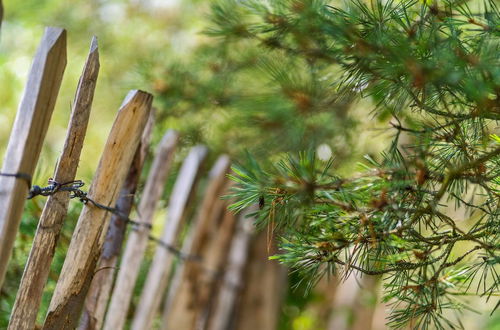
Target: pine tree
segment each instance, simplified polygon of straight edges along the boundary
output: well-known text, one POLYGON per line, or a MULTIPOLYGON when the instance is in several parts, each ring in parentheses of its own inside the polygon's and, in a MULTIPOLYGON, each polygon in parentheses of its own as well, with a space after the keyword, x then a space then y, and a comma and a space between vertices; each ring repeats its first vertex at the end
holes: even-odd
MULTIPOLYGON (((238 1, 226 0, 214 6, 210 34, 228 40, 238 40, 252 43, 261 49, 300 59, 317 69, 316 81, 330 81, 329 73, 341 77, 326 88, 330 99, 370 98, 376 105, 372 112, 379 118, 391 116, 392 142, 380 157, 368 157, 360 164, 361 170, 350 178, 336 174, 335 161, 321 162, 312 150, 289 155, 277 162, 256 161, 250 155, 247 164, 234 167, 233 179, 237 184, 232 196, 238 198, 232 209, 240 210, 253 204, 259 204, 258 225, 280 233, 283 252, 274 257, 296 269, 311 286, 322 276, 335 273, 345 277, 353 273, 384 276, 384 300, 393 306, 387 324, 395 328, 461 328, 460 318, 450 319, 447 311, 457 312, 468 306, 459 298, 471 294, 480 295, 485 301, 499 295, 500 233, 500 137, 495 133, 500 119, 500 12, 493 0, 483 2, 460 0, 427 1, 401 0, 348 1, 340 8, 321 0, 257 1, 238 1), (452 213, 458 207, 466 210, 466 220, 461 220, 452 213), (403 134, 409 136, 409 145, 399 142, 403 134)), ((336 110, 325 106, 325 112, 336 110)))

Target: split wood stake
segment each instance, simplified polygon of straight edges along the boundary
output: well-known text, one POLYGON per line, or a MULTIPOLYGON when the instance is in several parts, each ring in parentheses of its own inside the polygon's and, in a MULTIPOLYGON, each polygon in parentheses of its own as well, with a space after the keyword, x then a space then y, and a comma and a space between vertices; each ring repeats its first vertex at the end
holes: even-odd
MULTIPOLYGON (((61 192, 49 196, 42 213, 21 282, 9 323, 9 329, 33 329, 35 324, 38 311, 58 239, 67 212, 69 201, 69 192, 61 192)), ((54 175, 54 180, 59 183, 74 181, 84 141, 97 79, 99 70, 99 57, 97 40, 94 36, 91 42, 90 51, 79 81, 74 101, 69 125, 63 150, 58 162, 54 175)))
MULTIPOLYGON (((364 276, 360 278, 353 271, 347 278, 338 285, 332 305, 332 312, 328 321, 328 325, 326 329, 334 330, 335 329, 368 330, 372 329, 373 318, 376 305, 371 302, 377 301, 377 289, 380 278, 379 276, 364 276)), ((336 278, 330 280, 339 281, 336 278)))
POLYGON ((1 26, 3 18, 3 7, 2 0, 0 0, 0 29, 1 27, 1 26))
POLYGON ((243 211, 239 217, 236 226, 236 231, 231 244, 227 265, 218 296, 211 312, 210 323, 207 328, 212 330, 225 329, 229 329, 234 313, 234 309, 243 284, 243 273, 248 257, 250 239, 254 228, 253 225, 255 219, 247 218, 247 215, 256 211, 256 207, 252 207, 243 211))
POLYGON ((155 109, 153 108, 139 145, 137 149, 125 183, 121 190, 120 195, 116 207, 121 215, 114 214, 112 215, 106 236, 101 257, 98 263, 97 269, 102 269, 94 277, 85 301, 83 313, 80 321, 79 330, 101 329, 106 309, 111 292, 117 265, 120 254, 126 230, 127 224, 123 216, 129 216, 134 204, 134 199, 144 162, 148 151, 154 120, 155 109))
MULTIPOLYGON (((77 223, 58 282, 54 291, 43 329, 74 329, 76 325, 100 255, 110 215, 108 211, 97 207, 91 203, 87 203, 84 207, 77 223)), ((89 198, 103 205, 114 207, 121 187, 122 187, 129 169, 136 149, 150 113, 152 98, 150 94, 135 90, 128 94, 121 106, 108 138, 93 181, 88 194, 89 198)))
MULTIPOLYGON (((104 329, 119 329, 123 328, 132 296, 135 283, 139 273, 141 263, 147 246, 150 228, 142 226, 130 232, 120 266, 113 292, 104 327, 104 329)), ((166 133, 163 138, 158 147, 158 151, 149 174, 139 208, 140 222, 146 224, 152 224, 153 216, 164 189, 165 183, 174 158, 174 154, 178 141, 178 133, 172 130, 166 133)))
MULTIPOLYGON (((181 228, 188 199, 194 188, 197 176, 203 161, 207 153, 206 147, 202 146, 197 146, 192 149, 183 164, 173 189, 168 208, 167 222, 164 229, 162 237, 162 241, 171 246, 175 246, 177 242, 177 237, 181 228)), ((173 254, 161 247, 157 247, 141 296, 140 301, 137 307, 132 325, 132 329, 137 330, 149 329, 156 314, 159 308, 160 303, 168 283, 169 274, 172 267, 173 259, 173 254)))
POLYGON ((263 231, 251 238, 248 259, 245 267, 243 285, 240 298, 234 314, 234 321, 233 325, 235 329, 244 330, 252 330, 256 329, 269 330, 273 330, 277 328, 279 313, 286 290, 286 269, 275 260, 269 260, 269 255, 273 255, 277 253, 276 245, 271 245, 271 251, 269 251, 269 236, 263 231), (255 301, 261 302, 257 305, 255 301))
MULTIPOLYGON (((205 192, 203 200, 196 216, 190 226, 190 230, 184 242, 183 251, 186 255, 194 255, 203 259, 202 250, 206 246, 209 226, 215 226, 220 219, 225 207, 225 203, 219 197, 224 194, 224 186, 227 181, 226 176, 229 170, 230 162, 228 156, 223 155, 218 158, 209 175, 209 182, 205 192)), ((162 326, 165 330, 167 325, 174 324, 179 321, 183 324, 190 324, 189 320, 194 320, 194 316, 191 315, 197 306, 190 306, 192 309, 184 310, 185 305, 192 299, 188 280, 192 278, 189 276, 197 271, 199 267, 194 268, 194 263, 201 267, 198 262, 188 262, 180 263, 176 268, 175 273, 166 296, 162 315, 162 326), (172 320, 169 315, 174 309, 180 313, 172 320)))
POLYGON ((224 202, 223 209, 225 211, 216 226, 212 231, 212 240, 210 245, 204 254, 205 265, 210 271, 203 271, 199 272, 199 283, 194 286, 192 281, 190 287, 197 287, 201 290, 197 299, 200 303, 200 308, 198 312, 196 325, 200 328, 205 329, 211 313, 217 292, 220 288, 220 276, 224 271, 225 261, 226 263, 231 241, 233 236, 236 222, 236 218, 234 212, 227 209, 228 204, 224 202))
MULTIPOLYGON (((13 174, 22 173, 32 178, 38 160, 55 104, 66 64, 66 30, 49 26, 45 31, 31 67, 23 97, 19 107, 10 137, 1 172, 13 174)), ((18 229, 29 188, 28 184, 17 178, 0 176, 0 288, 2 285, 18 229)))
POLYGON ((181 328, 189 329, 194 328, 196 323, 206 306, 206 302, 201 292, 208 283, 204 282, 204 276, 211 276, 215 274, 206 274, 207 270, 203 266, 212 268, 215 272, 219 265, 216 259, 218 251, 212 249, 215 239, 220 243, 224 241, 223 236, 225 227, 220 225, 220 221, 223 216, 227 202, 220 200, 220 196, 224 194, 227 181, 226 176, 229 170, 230 162, 229 157, 224 155, 219 158, 210 173, 210 182, 207 188, 200 208, 195 221, 192 225, 194 232, 190 243, 190 247, 186 249, 188 255, 200 256, 204 261, 203 265, 196 262, 189 262, 184 265, 179 286, 170 290, 169 295, 171 295, 170 302, 164 310, 162 324, 164 329, 181 328), (211 258, 211 263, 206 258, 211 258))

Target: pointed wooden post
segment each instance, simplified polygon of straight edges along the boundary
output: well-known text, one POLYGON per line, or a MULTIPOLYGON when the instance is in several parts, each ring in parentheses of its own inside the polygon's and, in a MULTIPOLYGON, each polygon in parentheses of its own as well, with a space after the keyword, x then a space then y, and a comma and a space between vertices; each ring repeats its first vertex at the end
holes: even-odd
MULTIPOLYGON (((169 203, 167 221, 161 238, 164 243, 175 246, 177 242, 177 237, 182 226, 185 210, 189 196, 193 190, 196 179, 201 165, 207 153, 207 149, 201 145, 193 148, 185 160, 177 178, 169 203)), ((171 269, 174 256, 171 252, 160 246, 158 246, 141 295, 140 302, 137 307, 132 325, 132 329, 140 330, 145 329, 149 329, 156 314, 168 283, 168 277, 171 269)), ((115 330, 111 328, 104 328, 108 330, 115 330)))
MULTIPOLYGON (((87 292, 89 288, 102 247, 110 216, 109 212, 97 207, 91 203, 87 203, 83 209, 74 232, 61 273, 52 298, 43 329, 74 329, 79 318, 87 292)), ((152 98, 150 94, 136 90, 129 93, 121 106, 107 141, 96 173, 88 194, 89 198, 103 205, 114 207, 119 193, 131 164, 134 154, 147 121, 151 107, 152 98)))
POLYGON ((3 10, 4 12, 3 7, 2 0, 0 0, 0 27, 1 29, 1 25, 3 20, 3 10))
POLYGON ((226 329, 230 329, 232 318, 235 313, 235 307, 243 285, 243 275, 248 256, 250 239, 254 229, 253 224, 255 219, 247 218, 248 214, 255 212, 255 208, 252 207, 243 211, 239 217, 237 222, 235 235, 232 240, 226 268, 220 287, 219 293, 211 313, 209 323, 207 329, 213 330, 226 329))
MULTIPOLYGON (((54 107, 66 64, 66 30, 50 27, 45 30, 44 35, 34 58, 27 82, 10 137, 1 172, 11 174, 22 173, 31 177, 34 172, 54 107)), ((0 287, 2 286, 8 263, 19 226, 23 209, 29 188, 27 183, 12 177, 0 176, 0 287)))
MULTIPOLYGON (((189 243, 192 244, 185 251, 190 255, 196 255, 201 257, 205 262, 205 257, 210 251, 215 259, 220 252, 215 249, 209 249, 214 237, 210 237, 213 233, 218 233, 221 228, 219 222, 226 206, 224 202, 220 200, 220 196, 224 194, 224 187, 227 182, 226 176, 229 170, 230 161, 228 156, 223 155, 219 157, 209 174, 209 182, 202 203, 195 220, 192 226, 194 231, 193 236, 189 243)), ((179 285, 174 292, 169 292, 171 305, 163 314, 162 324, 164 329, 170 328, 189 329, 194 328, 196 322, 203 312, 206 302, 200 291, 198 286, 203 286, 208 283, 202 283, 203 277, 205 270, 196 262, 187 262, 182 269, 182 273, 179 285)), ((217 238, 220 243, 224 241, 223 233, 217 238)), ((214 272, 218 265, 213 265, 214 272)), ((223 220, 222 225, 228 225, 223 220)), ((217 263, 217 259, 212 263, 217 263)))
MULTIPOLYGON (((58 238, 67 212, 69 201, 69 192, 62 192, 48 197, 40 219, 28 260, 24 272, 9 323, 9 329, 33 329, 36 321, 37 314, 55 250, 58 238)), ((94 37, 91 43, 90 51, 78 85, 64 147, 54 174, 54 181, 61 183, 74 181, 89 119, 94 92, 99 69, 99 57, 96 38, 94 37)))
MULTIPOLYGON (((104 328, 109 329, 119 329, 123 328, 137 278, 142 260, 147 247, 148 237, 151 230, 145 226, 141 226, 135 230, 130 232, 120 266, 113 292, 104 328)), ((139 208, 140 222, 146 224, 152 224, 154 213, 163 192, 167 177, 171 167, 179 137, 177 132, 171 130, 166 133, 163 138, 158 147, 158 151, 149 174, 139 208)))
POLYGON ((137 149, 125 183, 121 190, 120 195, 116 207, 120 214, 112 214, 103 249, 102 254, 98 263, 97 269, 102 269, 93 278, 89 291, 85 300, 84 308, 79 327, 80 330, 89 329, 101 329, 108 301, 110 296, 123 241, 125 234, 127 225, 126 220, 122 217, 128 217, 134 204, 135 195, 144 163, 149 147, 150 139, 154 122, 154 107, 151 112, 150 117, 142 135, 141 142, 137 149))

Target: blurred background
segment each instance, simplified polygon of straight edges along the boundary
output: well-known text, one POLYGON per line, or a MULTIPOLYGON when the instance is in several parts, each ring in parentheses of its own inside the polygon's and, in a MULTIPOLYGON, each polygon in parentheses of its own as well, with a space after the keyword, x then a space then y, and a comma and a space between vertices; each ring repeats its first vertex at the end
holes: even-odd
MULTIPOLYGON (((367 100, 332 97, 332 85, 340 79, 334 67, 313 67, 302 58, 286 58, 256 45, 254 41, 234 40, 214 36, 211 30, 214 20, 236 18, 218 16, 212 9, 212 1, 188 0, 98 0, 76 1, 48 0, 4 0, 4 17, 1 28, 0 57, 0 155, 3 156, 33 56, 45 26, 64 27, 68 32, 68 61, 61 89, 34 179, 34 184, 43 185, 51 175, 63 145, 73 97, 92 36, 98 36, 101 66, 92 112, 77 177, 90 183, 116 112, 129 89, 141 89, 153 93, 157 116, 152 145, 156 145, 167 128, 173 128, 181 132, 181 148, 177 155, 177 168, 191 146, 202 143, 210 148, 209 164, 221 153, 228 153, 235 162, 243 161, 247 150, 259 160, 274 160, 284 153, 314 148, 321 159, 334 158, 334 166, 341 174, 350 175, 359 169, 356 164, 366 153, 376 158, 387 146, 391 136, 388 114, 371 115, 372 104, 367 100)), ((377 278, 351 279, 340 285, 333 279, 324 279, 309 294, 300 283, 300 276, 279 269, 277 295, 277 328, 284 329, 384 329, 385 307, 377 298, 380 284, 377 278)), ((28 201, 5 284, 0 293, 0 328, 6 327, 44 199, 28 201)), ((75 202, 70 204, 70 211, 54 261, 39 317, 43 321, 81 205, 75 202)), ((468 329, 500 329, 499 325, 485 313, 479 315, 471 312, 463 318, 468 329)), ((165 207, 176 172, 173 172, 157 215, 157 223, 164 219, 165 207)), ((153 231, 161 233, 161 223, 153 231)), ((145 269, 139 281, 144 281, 145 269)), ((152 256, 152 245, 148 257, 152 256)))

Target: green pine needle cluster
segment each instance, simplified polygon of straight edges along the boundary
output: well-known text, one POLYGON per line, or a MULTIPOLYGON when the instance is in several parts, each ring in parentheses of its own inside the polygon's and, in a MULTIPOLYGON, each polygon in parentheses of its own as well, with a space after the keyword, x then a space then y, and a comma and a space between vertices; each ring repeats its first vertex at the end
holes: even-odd
MULTIPOLYGON (((289 156, 274 164, 264 164, 250 158, 245 165, 235 166, 232 178, 237 184, 232 195, 237 200, 232 207, 237 210, 259 203, 258 224, 280 235, 282 252, 275 257, 301 273, 310 286, 327 273, 345 277, 352 273, 383 276, 385 300, 393 306, 387 323, 393 328, 462 328, 459 318, 452 320, 446 311, 459 311, 467 307, 460 297, 474 293, 487 300, 500 294, 500 209, 500 140, 497 132, 500 113, 500 12, 494 1, 479 2, 460 0, 428 1, 405 0, 367 1, 354 0, 336 8, 321 0, 292 0, 287 1, 224 1, 213 8, 213 27, 207 32, 226 40, 251 40, 264 49, 303 59, 313 67, 321 67, 316 78, 331 81, 329 72, 339 77, 329 85, 331 99, 371 98, 375 104, 374 115, 391 117, 393 136, 392 142, 380 159, 367 158, 357 174, 351 177, 342 177, 336 174, 335 161, 321 162, 312 151, 289 156)), ((315 99, 313 88, 301 91, 311 100, 315 99)))

